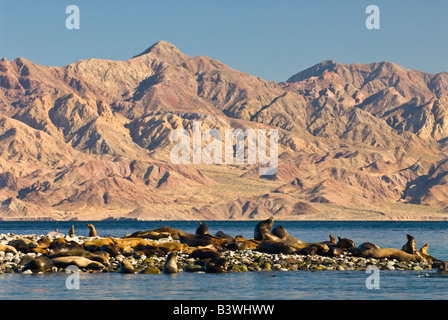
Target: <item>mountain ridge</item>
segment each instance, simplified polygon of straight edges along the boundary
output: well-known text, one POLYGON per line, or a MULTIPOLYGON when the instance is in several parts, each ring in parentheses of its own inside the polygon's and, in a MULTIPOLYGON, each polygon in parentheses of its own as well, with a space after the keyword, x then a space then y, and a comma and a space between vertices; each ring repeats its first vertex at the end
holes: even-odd
POLYGON ((92 59, 78 61, 63 67, 43 67, 22 58, 0 62, 0 219, 21 219, 92 220, 113 218, 166 219, 259 219, 272 215, 282 219, 446 219, 448 186, 445 181, 448 132, 448 73, 430 74, 404 68, 390 62, 345 65, 328 60, 293 75, 285 82, 275 83, 233 69, 217 60, 205 56, 189 57, 167 41, 160 41, 127 61, 92 59), (194 121, 201 121, 202 129, 215 128, 223 132, 228 128, 279 130, 279 167, 276 175, 270 179, 258 176, 258 165, 173 165, 168 156, 173 144, 169 139, 172 130, 182 128, 191 134, 194 121))

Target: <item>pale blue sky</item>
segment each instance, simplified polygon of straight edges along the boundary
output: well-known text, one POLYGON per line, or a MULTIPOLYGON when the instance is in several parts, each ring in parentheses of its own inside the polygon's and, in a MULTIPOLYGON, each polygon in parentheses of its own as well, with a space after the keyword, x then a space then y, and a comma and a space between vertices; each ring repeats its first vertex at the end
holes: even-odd
POLYGON ((221 61, 235 69, 273 81, 284 81, 292 75, 324 60, 333 60, 344 63, 391 61, 408 68, 433 73, 448 71, 448 0, 415 1, 409 0, 378 1, 350 0, 341 1, 279 0, 95 0, 0 0, 0 56, 12 60, 20 56, 39 64, 57 66, 65 65, 81 59, 92 58, 101 58, 117 60, 128 60, 159 40, 165 40, 174 44, 182 51, 190 56, 205 55, 221 61), (377 5, 381 11, 381 30, 368 30, 365 26, 366 15, 365 10, 369 4, 377 5), (81 13, 81 30, 69 30, 65 29, 66 7, 72 4, 77 5, 81 13))

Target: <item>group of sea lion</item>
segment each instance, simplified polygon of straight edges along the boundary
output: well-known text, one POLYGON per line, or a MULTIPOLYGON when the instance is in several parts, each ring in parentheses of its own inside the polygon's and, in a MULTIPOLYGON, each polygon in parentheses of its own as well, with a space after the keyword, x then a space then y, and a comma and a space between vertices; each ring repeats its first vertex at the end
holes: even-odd
POLYGON ((382 258, 395 259, 401 261, 435 261, 436 259, 427 253, 428 244, 425 244, 419 251, 417 249, 414 237, 407 235, 407 242, 401 249, 387 248, 382 248, 370 242, 366 242, 356 247, 352 240, 338 237, 337 243, 336 238, 330 234, 330 241, 326 241, 317 243, 305 243, 289 235, 285 228, 281 226, 277 227, 272 230, 274 218, 270 217, 269 219, 260 222, 256 225, 254 235, 254 240, 260 241, 257 250, 269 253, 284 253, 288 254, 293 253, 308 255, 316 254, 326 256, 337 256, 345 252, 358 257, 382 259, 382 258))
POLYGON ((407 242, 401 249, 387 248, 380 248, 371 242, 366 242, 356 247, 352 240, 340 237, 336 238, 330 234, 330 240, 312 243, 306 243, 290 235, 283 226, 273 227, 275 218, 271 217, 256 224, 253 238, 246 239, 240 235, 235 237, 228 235, 221 231, 211 235, 206 224, 201 222, 193 235, 167 226, 152 230, 135 232, 122 238, 106 237, 99 237, 93 225, 87 224, 90 239, 81 244, 74 240, 75 235, 73 225, 67 237, 57 231, 50 232, 45 236, 36 241, 26 237, 17 237, 6 245, 0 245, 0 251, 12 252, 35 253, 42 254, 35 258, 31 255, 25 255, 19 264, 22 271, 27 270, 34 272, 49 272, 72 265, 91 270, 104 270, 109 264, 110 257, 121 257, 120 264, 120 273, 146 273, 145 270, 136 270, 128 260, 127 256, 138 255, 166 257, 163 273, 169 274, 178 272, 177 258, 179 252, 186 254, 191 258, 195 259, 195 264, 200 265, 206 273, 225 273, 227 269, 227 260, 224 253, 229 250, 233 251, 250 249, 261 252, 272 254, 285 254, 318 255, 334 257, 344 254, 360 257, 381 259, 382 258, 396 259, 402 261, 436 261, 427 253, 428 243, 418 250, 413 236, 407 235, 407 242), (165 242, 160 242, 153 241, 168 237, 172 239, 165 242))

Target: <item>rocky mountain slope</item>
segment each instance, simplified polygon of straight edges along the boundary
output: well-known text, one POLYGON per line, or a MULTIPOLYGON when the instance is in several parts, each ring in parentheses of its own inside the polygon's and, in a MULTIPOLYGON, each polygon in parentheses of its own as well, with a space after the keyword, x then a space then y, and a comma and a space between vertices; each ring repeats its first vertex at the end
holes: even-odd
POLYGON ((282 83, 270 82, 233 69, 218 61, 207 57, 189 57, 169 43, 162 40, 128 61, 116 61, 93 59, 79 61, 64 67, 39 66, 23 58, 12 61, 0 60, 0 219, 69 219, 92 220, 112 218, 148 219, 260 219, 273 214, 279 219, 446 219, 448 215, 447 155, 448 123, 448 73, 432 74, 406 69, 389 62, 347 65, 326 61, 294 75, 282 83), (196 121, 201 121, 201 129, 219 129, 223 136, 226 129, 279 129, 279 167, 275 176, 259 176, 258 164, 173 164, 169 157, 173 144, 169 138, 174 129, 184 129, 191 134, 196 121))

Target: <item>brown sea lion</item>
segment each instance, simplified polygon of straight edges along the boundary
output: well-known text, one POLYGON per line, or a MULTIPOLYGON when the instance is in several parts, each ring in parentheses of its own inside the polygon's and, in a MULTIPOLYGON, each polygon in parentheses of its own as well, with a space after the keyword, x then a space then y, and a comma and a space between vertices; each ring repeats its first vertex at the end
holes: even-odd
POLYGON ((329 246, 329 250, 325 253, 325 256, 333 257, 337 257, 344 254, 344 251, 338 247, 336 246, 329 246))
POLYGON ((170 274, 177 273, 178 271, 177 261, 178 253, 176 252, 171 252, 167 257, 164 265, 163 272, 165 274, 170 274))
POLYGON ((169 241, 171 242, 163 242, 156 245, 157 248, 160 248, 165 250, 165 252, 180 251, 184 251, 188 249, 189 247, 188 245, 184 243, 175 242, 169 241))
POLYGON ((120 273, 127 274, 133 274, 137 273, 137 272, 129 260, 125 258, 121 261, 120 262, 120 273))
POLYGON ((98 236, 97 232, 93 224, 88 224, 90 223, 86 224, 89 229, 90 229, 89 233, 89 237, 94 237, 98 236))
POLYGON ((86 241, 83 243, 83 247, 86 248, 90 245, 96 246, 100 247, 104 245, 111 245, 111 246, 115 245, 115 243, 113 239, 109 237, 105 238, 101 238, 93 240, 86 241))
POLYGON ((0 244, 0 251, 7 253, 9 252, 15 254, 17 254, 18 253, 15 247, 14 247, 10 245, 0 244))
POLYGON ((296 252, 296 251, 297 250, 292 247, 281 241, 265 240, 260 243, 256 249, 258 251, 267 253, 272 254, 282 253, 285 254, 292 254, 296 252))
POLYGON ((363 258, 368 258, 383 259, 381 258, 395 259, 401 261, 422 261, 423 259, 421 255, 415 254, 411 254, 407 253, 402 250, 390 248, 372 248, 365 250, 359 250, 356 252, 356 256, 365 257, 363 258))
POLYGON ((223 257, 217 257, 219 258, 214 258, 209 260, 204 266, 204 271, 207 273, 226 273, 227 265, 227 260, 223 257))
POLYGON ((231 236, 226 234, 222 231, 218 231, 215 235, 216 237, 221 238, 228 240, 229 244, 230 243, 234 240, 234 237, 231 236))
POLYGON ((165 232, 158 232, 151 230, 147 231, 138 231, 130 235, 125 237, 126 238, 142 238, 146 239, 157 240, 171 237, 171 233, 165 232))
POLYGON ((338 241, 336 245, 341 249, 345 251, 347 251, 353 248, 355 248, 355 245, 353 241, 349 239, 345 238, 338 237, 338 241))
POLYGON ((34 241, 23 237, 21 238, 15 239, 8 242, 8 245, 12 246, 17 249, 17 247, 25 247, 34 248, 38 247, 38 243, 34 241))
MULTIPOLYGON (((114 257, 118 257, 116 256, 120 255, 120 251, 113 245, 109 245, 105 244, 106 245, 102 245, 99 249, 101 250, 99 251, 103 251, 107 253, 111 256, 114 257)), ((89 245, 88 248, 90 247, 89 245)))
POLYGON ((23 270, 30 270, 34 273, 43 272, 52 272, 54 264, 48 257, 44 256, 39 256, 26 264, 23 270))
POLYGON ((37 241, 38 247, 44 248, 48 248, 52 241, 47 237, 45 236, 41 238, 37 241))
POLYGON ((427 261, 436 261, 437 259, 431 256, 427 253, 428 243, 426 243, 419 251, 421 256, 427 261))
POLYGON ((222 248, 226 246, 229 242, 225 239, 219 238, 209 234, 198 235, 194 234, 182 234, 184 235, 179 234, 179 241, 186 244, 191 247, 206 246, 211 244, 218 248, 222 248))
POLYGON ((410 254, 416 254, 418 251, 416 245, 415 238, 412 236, 408 234, 406 234, 407 240, 407 242, 404 246, 403 244, 402 251, 403 251, 410 254))
POLYGON ((295 247, 296 247, 304 242, 290 235, 289 234, 283 226, 278 226, 272 230, 272 234, 282 240, 289 245, 295 247))
POLYGON ((297 253, 301 255, 312 255, 316 254, 321 255, 326 255, 329 250, 329 248, 326 244, 322 243, 312 243, 307 246, 299 250, 298 251, 297 253))
POLYGON ((23 253, 42 253, 42 254, 46 253, 47 249, 39 246, 38 243, 33 240, 28 239, 24 237, 16 239, 15 239, 8 242, 8 245, 13 247, 18 251, 22 252, 23 253))
POLYGON ((201 235, 208 234, 208 226, 205 224, 201 222, 200 223, 200 224, 198 228, 196 229, 196 233, 197 235, 201 235))
POLYGON ((274 217, 272 216, 268 219, 260 222, 255 226, 254 233, 254 240, 260 240, 260 241, 264 240, 266 235, 270 235, 271 234, 271 230, 273 226, 274 222, 274 217))
POLYGON ((327 244, 330 247, 335 246, 337 245, 336 238, 331 234, 329 234, 330 241, 324 241, 323 243, 327 244))
POLYGON ((191 258, 200 259, 215 259, 220 257, 224 257, 222 254, 214 250, 210 249, 196 249, 189 255, 191 258))
POLYGON ((256 249, 261 241, 257 241, 252 239, 246 239, 241 236, 236 236, 232 242, 228 244, 226 248, 229 250, 234 251, 238 251, 238 250, 242 251, 248 249, 252 249, 252 250, 256 249))
POLYGON ((53 240, 48 247, 48 251, 51 255, 58 252, 65 251, 73 249, 84 249, 83 246, 75 241, 68 241, 63 238, 58 238, 54 240, 53 240))
POLYGON ((66 257, 58 257, 51 259, 51 260, 56 267, 61 268, 66 268, 71 265, 75 265, 80 268, 83 268, 95 270, 100 270, 105 268, 105 267, 102 263, 95 261, 93 261, 84 257, 73 256, 70 256, 66 257))
POLYGON ((102 255, 98 255, 83 249, 75 248, 76 249, 71 249, 66 251, 62 251, 54 254, 48 255, 48 258, 52 259, 58 257, 76 256, 83 257, 87 258, 91 260, 100 262, 104 264, 108 263, 108 258, 102 255))
POLYGON ((71 227, 71 228, 68 233, 69 236, 72 237, 75 235, 74 226, 73 224, 71 227))
POLYGON ((151 238, 154 236, 158 236, 158 234, 163 234, 163 237, 167 237, 170 236, 175 240, 179 240, 179 235, 184 233, 183 231, 167 226, 163 226, 165 227, 160 227, 153 230, 143 231, 138 231, 126 237, 137 237, 153 239, 157 240, 161 238, 151 238))
POLYGON ((367 242, 363 243, 357 247, 360 250, 377 249, 381 248, 380 247, 370 242, 367 242))

